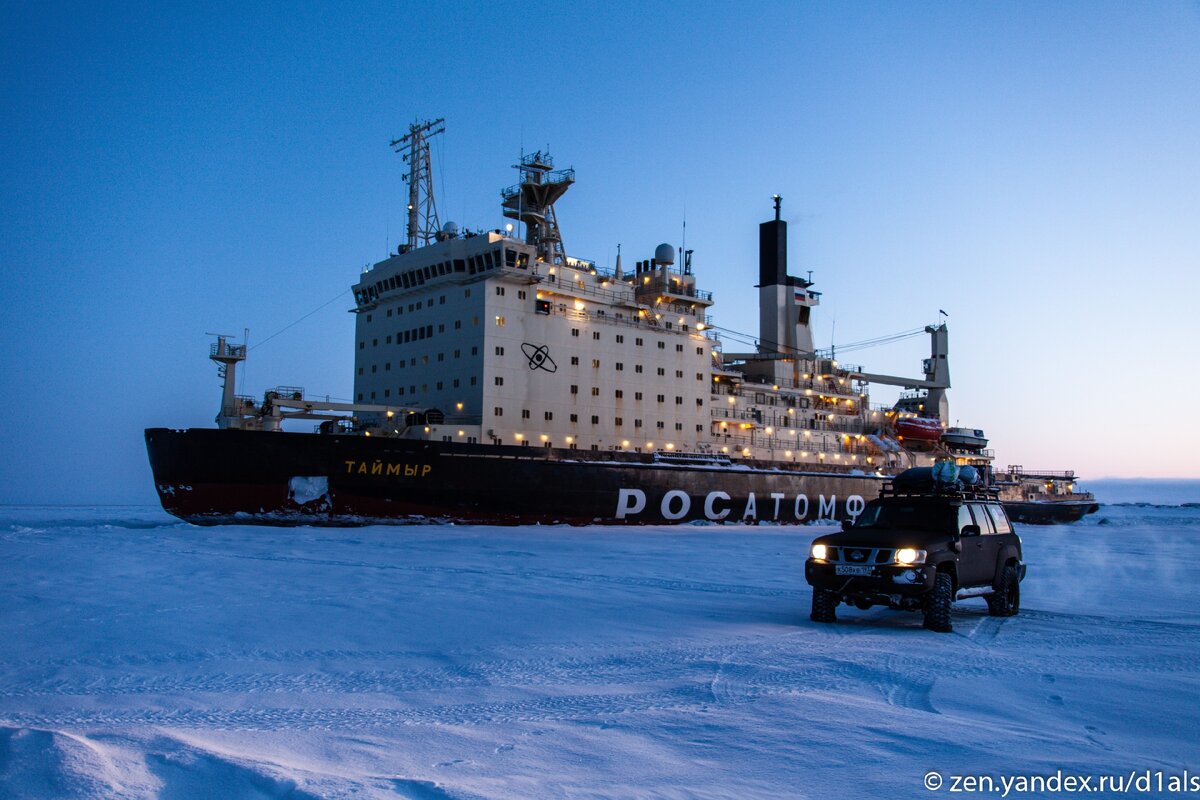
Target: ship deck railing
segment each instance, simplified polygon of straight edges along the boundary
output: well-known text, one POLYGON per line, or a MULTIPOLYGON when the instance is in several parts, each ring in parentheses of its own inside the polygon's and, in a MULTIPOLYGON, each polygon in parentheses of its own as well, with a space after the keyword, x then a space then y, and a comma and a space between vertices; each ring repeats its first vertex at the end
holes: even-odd
POLYGON ((1020 466, 1009 466, 1003 471, 998 471, 998 475, 1012 476, 1014 478, 1074 480, 1076 477, 1073 470, 1062 471, 1044 470, 1028 470, 1020 466))

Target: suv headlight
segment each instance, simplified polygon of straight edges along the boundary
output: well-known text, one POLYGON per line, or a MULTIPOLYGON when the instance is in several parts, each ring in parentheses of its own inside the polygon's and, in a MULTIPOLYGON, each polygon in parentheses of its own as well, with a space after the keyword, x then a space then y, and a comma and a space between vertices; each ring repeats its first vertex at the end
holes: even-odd
POLYGON ((827 546, 823 544, 813 544, 811 548, 811 558, 818 560, 825 560, 827 556, 827 546))
POLYGON ((927 551, 906 547, 898 549, 895 553, 894 558, 895 563, 901 565, 905 566, 924 563, 927 555, 927 551))

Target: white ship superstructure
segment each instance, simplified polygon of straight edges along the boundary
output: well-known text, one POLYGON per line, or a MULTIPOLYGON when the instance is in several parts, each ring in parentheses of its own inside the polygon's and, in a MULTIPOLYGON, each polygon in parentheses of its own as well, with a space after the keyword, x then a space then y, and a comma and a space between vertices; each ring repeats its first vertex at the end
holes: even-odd
MULTIPOLYGON (((355 404, 420 409, 377 420, 377 433, 414 439, 572 449, 701 454, 809 465, 816 469, 883 471, 929 463, 948 452, 939 446, 914 447, 893 433, 896 418, 922 412, 871 406, 868 390, 871 381, 901 385, 918 392, 924 416, 946 420, 945 389, 949 386, 945 325, 928 328, 933 347, 921 380, 870 374, 814 350, 811 313, 821 300, 811 281, 788 275, 786 228, 776 196, 774 219, 760 225, 760 339, 753 353, 724 352, 718 333, 707 324, 712 295, 698 288, 689 250, 679 261, 672 245, 659 245, 652 256, 624 266, 620 254, 611 270, 565 254, 554 206, 574 181, 574 170, 556 170, 549 154, 539 152, 520 159, 520 183, 501 192, 503 212, 523 230, 460 231, 454 223, 422 229, 410 215, 410 239, 396 254, 368 269, 354 287, 356 320, 355 404)), ((429 163, 414 146, 409 163, 429 163)))

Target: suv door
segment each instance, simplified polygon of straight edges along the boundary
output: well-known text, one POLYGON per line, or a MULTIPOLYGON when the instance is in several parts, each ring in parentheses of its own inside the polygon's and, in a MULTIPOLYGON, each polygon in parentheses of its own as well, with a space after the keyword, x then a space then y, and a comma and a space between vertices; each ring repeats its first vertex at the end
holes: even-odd
POLYGON ((997 523, 997 516, 995 512, 999 512, 1001 521, 1007 523, 1001 508, 998 504, 971 503, 972 509, 977 519, 986 519, 986 525, 982 524, 978 553, 979 559, 979 584, 985 584, 994 582, 999 552, 1004 540, 1002 525, 997 523))
POLYGON ((964 586, 975 586, 991 582, 993 576, 995 556, 995 526, 985 507, 979 503, 970 503, 965 505, 969 509, 974 524, 979 527, 980 535, 962 536, 962 552, 960 556, 959 572, 960 584, 964 586), (991 558, 987 557, 989 548, 991 552, 991 558))

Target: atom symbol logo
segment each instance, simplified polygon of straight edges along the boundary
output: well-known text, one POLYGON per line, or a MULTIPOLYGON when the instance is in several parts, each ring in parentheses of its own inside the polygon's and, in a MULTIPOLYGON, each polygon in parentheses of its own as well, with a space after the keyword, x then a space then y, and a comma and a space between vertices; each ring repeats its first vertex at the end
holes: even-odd
POLYGON ((541 369, 551 373, 557 372, 557 365, 549 354, 548 346, 544 345, 534 345, 530 343, 522 343, 522 350, 528 360, 528 365, 531 370, 541 369))

